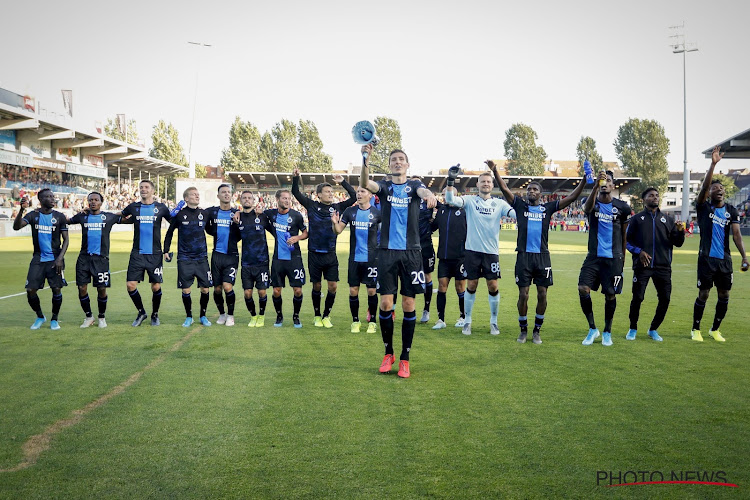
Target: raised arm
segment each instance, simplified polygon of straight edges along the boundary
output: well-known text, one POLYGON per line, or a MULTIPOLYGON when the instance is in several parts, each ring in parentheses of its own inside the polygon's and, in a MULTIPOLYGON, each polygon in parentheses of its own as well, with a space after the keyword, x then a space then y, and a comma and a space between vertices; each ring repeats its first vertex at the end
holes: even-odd
POLYGON ((452 206, 461 208, 465 206, 465 202, 463 197, 454 195, 455 187, 450 186, 446 190, 446 195, 445 200, 447 204, 452 206))
POLYGON ((341 185, 348 193, 351 200, 356 201, 356 191, 345 179, 341 174, 336 174, 332 176, 333 180, 341 185))
POLYGON ((506 200, 510 204, 512 204, 515 196, 509 188, 503 178, 500 176, 497 165, 491 160, 486 160, 485 163, 490 169, 492 171, 496 181, 500 188, 506 200))
POLYGON ((561 210, 567 207, 575 201, 581 194, 586 184, 585 176, 583 176, 581 180, 574 190, 574 191, 560 201, 558 205, 558 209, 561 210))
POLYGON ((301 205, 307 209, 309 204, 311 200, 305 194, 300 191, 299 187, 300 177, 300 172, 298 167, 293 170, 293 178, 292 187, 291 191, 294 197, 298 200, 301 205))
POLYGON ((603 169, 599 174, 597 180, 594 184, 592 188, 591 192, 584 205, 584 213, 589 214, 593 210, 597 196, 596 190, 600 185, 600 180, 606 180, 606 173, 603 169))
POLYGON ((716 165, 723 157, 725 153, 721 153, 719 146, 715 146, 712 152, 712 161, 704 179, 703 184, 699 193, 696 199, 696 206, 701 204, 706 201, 714 170, 716 165))
POLYGON ((29 207, 29 202, 27 198, 23 197, 20 203, 20 207, 17 215, 14 221, 13 228, 16 231, 21 229, 27 225, 28 221, 22 217, 25 210, 29 207))
POLYGON ((372 193, 377 194, 379 191, 379 184, 369 178, 369 167, 368 163, 374 149, 373 144, 366 144, 361 149, 362 153, 367 153, 367 157, 363 158, 363 165, 361 170, 360 177, 359 185, 367 189, 372 193))

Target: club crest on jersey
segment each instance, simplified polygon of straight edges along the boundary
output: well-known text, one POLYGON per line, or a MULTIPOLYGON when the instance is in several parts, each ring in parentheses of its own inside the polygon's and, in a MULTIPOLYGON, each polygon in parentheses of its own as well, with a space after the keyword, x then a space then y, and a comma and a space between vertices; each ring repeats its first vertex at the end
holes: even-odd
POLYGON ((101 220, 106 220, 106 216, 105 214, 101 214, 101 220))
POLYGON ((661 217, 660 221, 663 223, 666 223, 666 219, 665 217, 661 217))
POLYGON ((334 212, 334 208, 333 207, 329 207, 329 212, 332 213, 334 212))
POLYGON ((204 218, 202 213, 199 213, 198 215, 198 219, 200 220, 204 220, 202 219, 204 218))
POLYGON ((410 186, 406 186, 404 190, 405 193, 407 193, 411 192, 411 188, 410 186))
MULTIPOLYGON (((730 218, 730 214, 729 212, 725 212, 725 218, 729 219, 730 218)), ((53 222, 54 224, 54 220, 53 218, 53 222)))
POLYGON ((617 207, 613 207, 612 209, 612 213, 615 214, 619 213, 619 211, 617 207))
POLYGON ((257 224, 261 223, 260 222, 260 219, 256 217, 254 222, 257 224))
POLYGON ((51 220, 51 222, 54 226, 57 222, 57 219, 53 217, 51 220))
POLYGON ((645 220, 645 216, 641 216, 641 220, 645 220))
POLYGON ((374 217, 374 216, 371 212, 368 216, 369 219, 373 219, 374 217))
POLYGON ((540 205, 540 210, 541 212, 545 212, 546 211, 546 207, 542 205, 541 207, 540 205))
POLYGON ((490 205, 490 206, 494 208, 495 207, 497 206, 497 203, 493 200, 490 205))
POLYGON ((155 214, 158 214, 159 211, 158 207, 155 206, 154 209, 153 208, 155 214))
POLYGON ((461 215, 461 211, 460 209, 456 211, 455 214, 456 216, 460 216, 461 215))

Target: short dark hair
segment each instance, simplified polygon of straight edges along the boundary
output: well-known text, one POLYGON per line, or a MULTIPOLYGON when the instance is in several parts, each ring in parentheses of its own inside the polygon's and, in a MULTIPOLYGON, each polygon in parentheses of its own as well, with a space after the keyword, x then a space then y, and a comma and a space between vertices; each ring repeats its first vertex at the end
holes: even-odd
POLYGON ((280 189, 276 191, 275 196, 276 200, 280 199, 281 194, 285 192, 292 194, 291 193, 289 189, 280 189))
POLYGON ((240 194, 240 196, 244 195, 246 193, 250 194, 254 196, 255 195, 251 192, 253 191, 247 190, 243 190, 240 194))
POLYGON ((50 191, 48 192, 52 193, 52 190, 49 188, 44 188, 37 192, 37 198, 40 199, 41 199, 42 192, 43 193, 47 191, 50 191))
POLYGON ((319 184, 316 187, 316 194, 321 194, 323 189, 326 187, 332 187, 332 185, 330 183, 324 182, 319 184))
POLYGON ((94 191, 90 193, 89 194, 88 196, 94 195, 98 195, 100 199, 101 202, 103 202, 103 197, 101 193, 94 191))
POLYGON ((614 183, 615 177, 614 179, 614 174, 612 170, 606 170, 605 172, 607 176, 611 178, 614 183))
POLYGON ((658 190, 654 187, 648 187, 642 192, 641 197, 641 199, 645 199, 646 195, 650 192, 652 191, 656 191, 658 195, 658 190))
POLYGON ((540 182, 536 181, 532 181, 527 184, 527 187, 533 184, 537 184, 535 185, 539 186, 539 190, 541 193, 542 189, 542 186, 540 182))
POLYGON ((224 183, 223 183, 218 186, 217 193, 219 193, 220 192, 222 188, 226 187, 230 189, 230 193, 232 188, 230 184, 224 183))
POLYGON ((390 157, 395 153, 403 153, 406 158, 407 164, 409 161, 408 156, 403 150, 399 149, 395 149, 391 151, 388 156, 390 163, 390 157))
POLYGON ((715 184, 719 184, 723 186, 723 183, 718 179, 712 179, 711 184, 711 185, 715 184))
POLYGON ((151 185, 151 187, 155 189, 155 186, 153 182, 149 179, 144 179, 140 181, 139 184, 142 183, 147 183, 151 185))

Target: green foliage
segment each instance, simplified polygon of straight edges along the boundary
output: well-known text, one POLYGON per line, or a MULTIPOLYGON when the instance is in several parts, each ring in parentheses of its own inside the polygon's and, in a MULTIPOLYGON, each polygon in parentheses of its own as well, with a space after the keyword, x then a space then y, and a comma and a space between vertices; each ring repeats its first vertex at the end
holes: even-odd
POLYGON ((188 163, 183 148, 180 142, 178 132, 171 123, 167 124, 164 120, 161 120, 154 126, 151 138, 152 142, 152 147, 149 153, 151 157, 187 167, 188 163))
POLYGON ((274 140, 274 146, 273 150, 274 158, 274 171, 285 172, 289 172, 295 168, 300 157, 300 146, 298 140, 298 134, 297 127, 291 120, 283 119, 272 128, 271 133, 274 140))
POLYGON ((668 169, 667 156, 670 150, 670 142, 661 124, 654 120, 644 120, 631 118, 619 128, 614 143, 615 151, 626 175, 632 177, 640 177, 641 181, 633 184, 628 192, 633 195, 633 207, 637 213, 644 208, 639 194, 648 187, 655 187, 659 192, 660 196, 665 193, 668 182, 668 169))
POLYGON ((222 151, 221 165, 225 171, 262 171, 269 170, 266 164, 260 162, 259 154, 260 138, 260 134, 257 127, 250 122, 243 122, 238 115, 231 126, 229 133, 229 147, 222 151))
POLYGON ((539 176, 544 174, 544 163, 546 159, 546 153, 542 145, 536 146, 537 133, 529 126, 522 123, 515 123, 506 132, 506 138, 504 142, 505 155, 508 160, 508 173, 511 175, 520 175, 539 176))
POLYGON ((298 139, 300 154, 298 166, 302 172, 328 172, 332 171, 332 161, 331 156, 323 152, 323 144, 316 126, 312 121, 306 120, 300 120, 298 130, 298 139))
POLYGON ((596 175, 602 168, 603 162, 601 155, 598 152, 596 148, 596 141, 590 137, 584 137, 582 136, 576 148, 576 154, 579 162, 578 169, 578 175, 583 177, 584 173, 583 162, 588 159, 596 175))
POLYGON ((136 121, 133 119, 127 119, 126 127, 127 137, 122 133, 118 125, 116 117, 108 117, 104 129, 104 135, 129 144, 138 144, 139 137, 136 125, 136 121))
POLYGON ((400 127, 396 119, 383 116, 379 116, 373 122, 379 142, 375 147, 371 156, 368 162, 370 166, 370 171, 385 173, 389 172, 389 153, 395 149, 402 149, 402 139, 400 127))
POLYGON ((274 158, 274 143, 272 135, 267 131, 263 133, 260 141, 259 150, 259 160, 261 168, 260 171, 271 171, 275 170, 274 166, 275 162, 274 158))

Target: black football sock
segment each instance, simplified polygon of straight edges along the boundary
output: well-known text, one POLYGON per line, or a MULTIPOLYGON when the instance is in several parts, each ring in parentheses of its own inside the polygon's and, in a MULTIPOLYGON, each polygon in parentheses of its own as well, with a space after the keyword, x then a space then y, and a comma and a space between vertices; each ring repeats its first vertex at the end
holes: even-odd
POLYGON ((234 315, 235 303, 235 294, 234 290, 232 290, 226 293, 227 313, 227 314, 231 316, 234 315))
POLYGON ((544 315, 535 314, 535 322, 534 331, 538 333, 540 331, 544 321, 544 315))
POLYGON ((700 325, 705 308, 706 303, 697 298, 694 304, 693 327, 694 330, 700 330, 700 325))
POLYGON ((217 307, 219 314, 225 314, 224 303, 223 292, 221 291, 214 291, 213 293, 214 301, 217 307))
POLYGON ((58 294, 53 294, 52 299, 52 317, 51 319, 57 321, 59 312, 60 311, 63 299, 62 293, 58 294))
POLYGON ((370 322, 377 322, 378 306, 378 300, 377 295, 368 295, 368 309, 370 313, 370 322))
POLYGON ((321 303, 322 293, 319 291, 312 290, 312 302, 314 309, 314 316, 319 317, 317 316, 321 316, 321 310, 320 305, 321 303))
POLYGON ((182 295, 182 299, 184 307, 186 313, 186 317, 192 317, 192 312, 191 310, 192 306, 192 302, 191 295, 192 294, 183 292, 182 295))
POLYGON ((408 361, 416 324, 416 311, 405 312, 403 313, 402 330, 402 351, 400 356, 400 360, 408 361))
POLYGON ((719 330, 721 323, 725 316, 728 308, 729 299, 723 299, 719 298, 716 305, 716 310, 712 328, 711 330, 715 331, 719 330))
POLYGON ((612 324, 616 309, 617 303, 615 298, 609 300, 605 300, 605 324, 604 331, 611 333, 612 324))
POLYGON ((152 292, 152 315, 157 315, 160 308, 161 301, 162 297, 162 292, 160 288, 159 290, 152 292))
POLYGON ((293 296, 293 315, 298 317, 300 312, 303 300, 303 295, 301 294, 298 296, 293 296))
POLYGON ((329 316, 335 301, 336 293, 334 292, 328 292, 326 296, 325 302, 325 306, 323 314, 323 317, 327 317, 329 316))
POLYGON ((393 343, 393 329, 394 327, 392 313, 391 311, 385 311, 381 309, 379 312, 379 316, 381 328, 381 334, 385 348, 385 354, 394 354, 393 343))
POLYGON ((245 303, 248 311, 250 312, 251 316, 255 316, 256 314, 255 304, 254 300, 251 296, 250 298, 245 298, 245 303))
POLYGON ((592 302, 590 294, 583 296, 579 295, 580 302, 581 308, 589 324, 590 329, 596 329, 594 318, 592 302))
POLYGON ((282 315, 282 308, 283 300, 281 295, 277 296, 273 295, 272 298, 273 303, 275 311, 276 311, 277 315, 282 315))
POLYGON ((265 313, 265 311, 267 303, 267 295, 265 296, 259 296, 259 315, 263 316, 265 313))
POLYGON ((98 317, 100 318, 104 318, 106 313, 108 297, 104 296, 105 297, 98 297, 97 301, 98 309, 98 317))
POLYGON ((91 307, 90 298, 88 294, 84 295, 86 296, 79 296, 79 299, 82 309, 87 317, 91 317, 93 316, 91 307))
POLYGON ((464 300, 465 292, 457 292, 458 299, 459 303, 459 308, 461 317, 463 318, 465 317, 465 313, 464 300))
POLYGON ((202 317, 206 316, 207 308, 209 301, 210 297, 208 292, 202 293, 204 292, 201 292, 200 303, 200 317, 202 317))
POLYGON ((132 301, 139 313, 145 314, 145 310, 143 304, 140 293, 137 288, 131 292, 128 292, 130 297, 132 301))
POLYGON ((519 326, 520 330, 526 332, 528 327, 528 320, 527 316, 519 316, 518 318, 519 326))
POLYGON ((29 304, 32 309, 36 314, 39 319, 44 317, 43 313, 41 309, 41 305, 40 300, 37 294, 32 294, 27 291, 27 300, 29 304))
POLYGON ((431 281, 428 283, 426 283, 425 288, 424 297, 425 301, 424 306, 424 310, 429 312, 431 304, 433 293, 433 282, 431 281))
POLYGON ((447 296, 446 292, 438 291, 437 298, 437 303, 438 317, 440 321, 445 321, 445 310, 447 302, 447 296))
POLYGON ((354 296, 350 296, 349 299, 350 310, 352 317, 352 322, 358 322, 359 320, 358 314, 359 304, 359 299, 358 295, 354 296))

